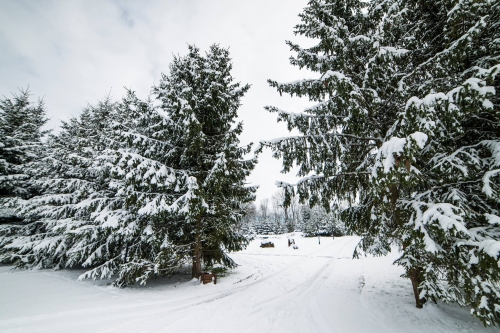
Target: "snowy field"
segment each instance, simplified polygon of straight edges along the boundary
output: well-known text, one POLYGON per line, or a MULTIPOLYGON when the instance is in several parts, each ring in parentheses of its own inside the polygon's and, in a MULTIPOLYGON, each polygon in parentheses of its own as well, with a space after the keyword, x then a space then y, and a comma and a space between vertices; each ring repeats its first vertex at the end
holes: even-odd
POLYGON ((217 284, 202 285, 185 275, 176 275, 171 278, 154 281, 145 286, 120 289, 107 286, 107 281, 76 281, 82 270, 47 270, 13 271, 7 266, 0 267, 0 332, 207 332, 334 332, 345 333, 368 332, 373 333, 452 332, 495 332, 492 328, 487 329, 465 309, 456 306, 428 304, 421 311, 415 308, 410 282, 399 277, 403 269, 392 265, 397 253, 383 258, 351 259, 351 254, 357 242, 357 237, 322 238, 319 246, 317 238, 303 238, 298 235, 293 236, 299 248, 295 250, 287 246, 287 236, 268 237, 275 244, 276 248, 259 248, 262 239, 255 239, 246 250, 231 256, 241 265, 227 276, 219 279, 217 284))

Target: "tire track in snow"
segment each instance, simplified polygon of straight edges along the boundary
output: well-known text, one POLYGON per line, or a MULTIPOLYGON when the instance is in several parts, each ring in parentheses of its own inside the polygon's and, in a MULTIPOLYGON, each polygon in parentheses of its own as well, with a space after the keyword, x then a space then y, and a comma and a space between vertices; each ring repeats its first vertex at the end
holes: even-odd
MULTIPOLYGON (((160 313, 167 311, 172 312, 176 312, 218 301, 242 292, 250 288, 258 287, 258 286, 267 281, 277 277, 291 269, 296 268, 309 259, 316 258, 314 255, 324 251, 335 245, 336 246, 341 245, 341 247, 330 260, 304 282, 290 290, 286 291, 284 295, 278 296, 268 301, 269 302, 282 300, 285 295, 289 295, 292 291, 299 288, 309 281, 309 282, 318 280, 318 276, 329 267, 329 263, 335 261, 338 256, 345 256, 345 249, 354 242, 357 244, 360 240, 357 236, 352 238, 341 238, 341 244, 338 242, 334 242, 323 248, 303 256, 302 258, 293 262, 286 267, 263 278, 226 291, 218 294, 214 297, 190 304, 175 308, 158 310, 148 314, 147 318, 138 319, 128 323, 127 325, 141 326, 145 323, 149 321, 160 313)), ((172 321, 172 320, 158 328, 160 331, 171 326, 184 318, 179 318, 172 321)), ((311 290, 321 286, 309 286, 306 290, 311 290)), ((322 276, 328 275, 333 270, 333 266, 324 275, 322 276)), ((114 329, 103 331, 104 332, 113 332, 116 330, 114 329)), ((256 303, 253 307, 261 305, 260 303, 256 303)), ((325 283, 321 280, 321 284, 325 283)))
MULTIPOLYGON (((311 276, 301 283, 295 286, 291 289, 287 291, 287 294, 293 293, 297 290, 299 290, 298 296, 306 290, 313 288, 312 284, 316 282, 319 279, 329 275, 334 268, 332 264, 339 259, 337 255, 333 257, 326 257, 331 258, 311 275, 311 276)), ((354 242, 358 243, 360 239, 347 239, 345 243, 342 246, 337 253, 344 254, 344 250, 348 248, 348 246, 352 246, 354 242)), ((271 302, 273 299, 269 300, 259 303, 262 305, 271 302)), ((277 299, 283 296, 278 296, 277 299)), ((292 268, 291 266, 287 268, 292 268)), ((321 284, 325 283, 323 281, 321 284)))
MULTIPOLYGON (((137 325, 143 326, 143 324, 150 321, 159 314, 166 311, 171 312, 176 312, 218 301, 246 290, 252 287, 255 287, 269 280, 274 278, 291 269, 296 268, 303 262, 315 257, 314 255, 328 249, 334 245, 338 246, 340 242, 332 242, 332 243, 323 248, 317 250, 304 256, 288 265, 288 266, 263 278, 228 290, 218 294, 213 297, 179 307, 167 309, 165 308, 156 310, 148 314, 146 318, 141 318, 127 323, 126 326, 137 325)), ((355 241, 357 245, 359 238, 354 237, 352 238, 341 238, 342 244, 340 250, 336 252, 336 256, 329 260, 327 264, 322 266, 318 271, 323 271, 328 267, 328 263, 335 260, 340 254, 345 255, 343 251, 347 246, 355 241)), ((183 319, 184 318, 178 318, 163 325, 159 330, 165 329, 170 326, 183 319)), ((300 285, 293 288, 294 289, 302 285, 309 280, 313 279, 316 280, 317 273, 300 285)), ((113 332, 118 329, 112 328, 109 330, 101 331, 104 333, 113 332)), ((283 295, 273 298, 279 300, 283 295)), ((289 294, 292 290, 286 291, 285 295, 289 294)), ((151 330, 152 328, 147 329, 151 330)))
MULTIPOLYGON (((34 331, 39 332, 53 332, 58 331, 65 332, 72 329, 81 328, 81 322, 63 323, 59 325, 56 324, 59 320, 67 317, 86 318, 85 322, 89 326, 99 325, 103 329, 96 329, 95 332, 112 332, 131 325, 135 325, 147 322, 161 314, 167 312, 177 312, 202 305, 211 303, 259 285, 276 277, 290 270, 298 267, 304 262, 314 257, 315 254, 328 250, 333 246, 340 245, 338 241, 330 244, 323 248, 303 256, 299 259, 291 263, 284 268, 257 280, 223 291, 219 290, 200 296, 196 296, 185 298, 148 302, 144 302, 140 304, 128 305, 114 306, 110 310, 109 306, 105 306, 88 309, 75 310, 35 316, 21 317, 0 321, 0 328, 8 329, 11 328, 18 330, 19 324, 28 323, 32 326, 34 322, 39 322, 40 326, 34 331), (146 308, 150 308, 147 315, 131 321, 130 310, 138 311, 142 311, 146 308), (106 323, 115 322, 120 322, 121 320, 122 324, 105 329, 106 323), (178 307, 179 302, 186 303, 178 307), (46 330, 42 326, 47 326, 46 330)), ((313 281, 317 280, 316 275, 328 268, 328 264, 320 268, 313 276, 291 290, 285 292, 285 296, 308 281, 313 281)), ((342 252, 348 244, 354 241, 359 242, 359 237, 345 239, 341 237, 342 247, 336 254, 342 252)), ((335 258, 331 258, 328 262, 335 260, 335 258)), ((29 333, 32 330, 22 330, 29 333)))
MULTIPOLYGON (((244 327, 243 331, 247 331, 250 327, 254 331, 255 321, 250 318, 258 316, 260 312, 273 313, 281 314, 281 320, 270 323, 273 329, 269 330, 264 330, 270 332, 279 331, 283 331, 283 327, 279 325, 280 322, 287 321, 289 317, 296 318, 303 313, 303 308, 293 316, 288 315, 287 304, 291 304, 296 297, 301 295, 304 299, 306 295, 318 290, 325 282, 327 278, 334 269, 333 263, 340 258, 345 257, 346 253, 352 253, 352 250, 359 241, 358 237, 350 237, 346 239, 340 238, 341 242, 334 242, 323 248, 313 252, 296 261, 291 263, 286 267, 260 280, 248 284, 237 290, 234 289, 225 295, 222 295, 213 301, 237 294, 244 290, 252 291, 264 282, 277 278, 285 272, 298 267, 305 261, 325 256, 316 256, 314 255, 324 251, 328 251, 332 246, 341 246, 332 256, 327 256, 331 258, 312 274, 307 277, 303 282, 282 294, 266 301, 254 303, 248 310, 246 316, 249 321, 248 325, 244 327)), ((313 332, 332 332, 322 317, 315 320, 310 324, 318 329, 313 332)), ((309 307, 304 310, 312 316, 317 316, 317 313, 310 312, 309 307)), ((310 306, 317 306, 313 302, 310 306)), ((168 327, 176 323, 169 323, 168 327)), ((260 294, 256 291, 251 294, 260 294)), ((297 312, 296 309, 292 309, 292 312, 297 312)))
POLYGON ((359 238, 352 238, 346 240, 338 251, 327 261, 304 281, 286 292, 285 294, 255 304, 255 308, 251 313, 251 317, 259 317, 262 312, 269 313, 276 313, 280 315, 279 319, 272 322, 273 330, 278 331, 283 331, 283 327, 288 326, 291 319, 295 323, 288 328, 293 331, 300 331, 298 326, 306 324, 309 328, 307 331, 320 332, 332 332, 332 327, 328 326, 321 313, 314 296, 324 284, 335 268, 335 263, 339 259, 345 257, 347 252, 351 253, 356 244, 359 242, 359 238), (302 318, 306 315, 306 320, 296 320, 302 318), (313 331, 310 327, 314 327, 313 331))

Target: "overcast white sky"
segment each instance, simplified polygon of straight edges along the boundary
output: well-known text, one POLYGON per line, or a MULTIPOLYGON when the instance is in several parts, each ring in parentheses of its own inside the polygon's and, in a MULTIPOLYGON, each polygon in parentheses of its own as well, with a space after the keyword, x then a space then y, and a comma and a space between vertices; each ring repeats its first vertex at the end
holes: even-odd
MULTIPOLYGON (((29 86, 34 97, 43 96, 50 119, 49 127, 56 130, 61 120, 77 114, 88 103, 94 103, 109 93, 116 99, 122 98, 124 86, 132 88, 142 97, 147 96, 152 85, 158 82, 161 72, 167 72, 173 54, 187 54, 187 44, 195 44, 205 52, 213 42, 229 48, 233 61, 233 77, 238 81, 251 84, 252 88, 244 98, 239 114, 244 123, 244 132, 241 138, 242 143, 254 142, 288 135, 285 124, 276 122, 276 114, 270 114, 262 108, 266 105, 273 105, 291 111, 300 111, 310 103, 306 100, 294 99, 280 95, 267 85, 267 78, 284 82, 311 77, 311 74, 291 66, 288 60, 291 53, 284 40, 300 41, 302 45, 312 43, 293 35, 293 28, 299 21, 298 15, 307 4, 307 0, 138 0, 134 1, 92 0, 0 0, 0 94, 7 96, 21 88, 29 86)), ((270 151, 266 151, 259 157, 259 163, 249 179, 250 183, 261 185, 257 195, 258 201, 276 192, 275 180, 293 181, 294 174, 280 175, 281 161, 273 160, 270 151)))

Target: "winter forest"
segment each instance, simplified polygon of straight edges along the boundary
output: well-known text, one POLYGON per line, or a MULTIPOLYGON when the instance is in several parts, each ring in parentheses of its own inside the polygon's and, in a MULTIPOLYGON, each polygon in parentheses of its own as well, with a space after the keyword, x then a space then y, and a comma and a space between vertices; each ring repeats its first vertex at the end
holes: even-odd
MULTIPOLYGON (((394 324, 372 332, 491 332, 500 326, 500 0, 368 0, 309 0, 303 5, 292 33, 300 39, 286 41, 290 58, 278 60, 306 73, 287 83, 270 76, 266 85, 277 97, 308 101, 310 106, 300 109, 259 100, 260 106, 290 133, 278 138, 261 137, 252 144, 241 143, 245 124, 238 115, 254 82, 240 82, 234 74, 232 48, 214 39, 208 49, 189 44, 172 56, 169 66, 158 71, 145 98, 129 87, 96 97, 75 114, 60 121, 57 129, 48 128, 48 105, 28 85, 4 92, 0 105, 0 275, 5 294, 17 276, 35 289, 44 271, 66 277, 71 285, 107 289, 101 304, 109 304, 113 292, 122 297, 136 297, 145 289, 155 305, 143 295, 139 302, 150 310, 123 313, 124 324, 111 329, 134 332, 147 329, 141 323, 127 320, 134 313, 146 316, 154 331, 186 332, 190 321, 215 332, 228 319, 207 304, 226 308, 245 332, 251 328, 271 332, 366 332, 367 327, 355 327, 356 313, 371 308, 369 316, 394 324), (282 175, 291 174, 298 179, 290 183, 275 175, 275 191, 256 196, 260 184, 247 180, 266 153, 280 162, 282 175), (176 324, 175 316, 198 308, 200 315, 176 324), (218 275, 217 284, 204 287, 201 283, 206 272, 218 275), (254 304, 266 314, 252 315, 253 297, 264 299, 254 304), (164 316, 168 312, 170 328, 152 318, 164 316), (335 297, 320 296, 322 288, 336 290, 335 297), (387 312, 407 305, 406 310, 391 317, 387 312), (311 323, 298 318, 310 312, 311 323), (342 310, 351 317, 342 324, 342 310), (358 306, 351 296, 366 300, 358 306)), ((20 329, 67 331, 70 326, 57 326, 53 319, 31 319, 20 311, 0 318, 0 330, 8 332, 20 329)), ((105 318, 120 318, 111 304, 87 331, 106 331, 105 318)), ((0 308, 9 308, 10 300, 1 296, 0 308)), ((29 297, 10 293, 15 298, 29 297)))

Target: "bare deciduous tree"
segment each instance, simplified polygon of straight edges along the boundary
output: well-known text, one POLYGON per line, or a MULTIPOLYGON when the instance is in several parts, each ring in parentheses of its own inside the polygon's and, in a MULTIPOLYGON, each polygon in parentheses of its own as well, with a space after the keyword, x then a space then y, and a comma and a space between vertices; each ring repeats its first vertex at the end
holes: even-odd
POLYGON ((259 205, 259 212, 262 219, 265 220, 268 218, 269 208, 269 199, 267 198, 263 199, 262 199, 259 205))

